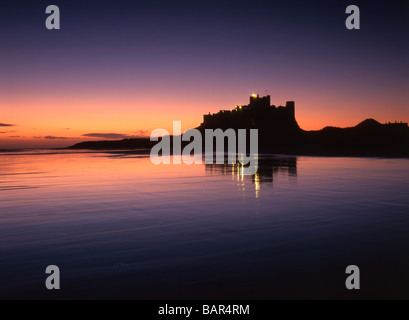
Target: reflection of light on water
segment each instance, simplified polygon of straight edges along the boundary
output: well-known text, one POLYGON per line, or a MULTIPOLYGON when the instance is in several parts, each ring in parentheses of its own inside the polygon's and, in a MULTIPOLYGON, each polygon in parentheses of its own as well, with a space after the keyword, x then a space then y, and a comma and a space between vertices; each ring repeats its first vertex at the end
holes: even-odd
POLYGON ((239 184, 240 186, 241 184, 243 192, 245 190, 244 173, 243 168, 244 170, 244 166, 238 162, 236 164, 232 164, 231 167, 232 180, 235 180, 242 183, 239 184))
POLYGON ((254 183, 255 187, 256 197, 257 198, 259 197, 260 185, 260 178, 258 173, 256 173, 254 177, 254 183))
POLYGON ((281 157, 275 156, 269 157, 265 156, 260 158, 258 155, 254 155, 252 163, 246 163, 245 158, 243 154, 239 154, 233 163, 229 159, 224 159, 224 163, 211 163, 205 164, 206 173, 212 174, 231 175, 231 180, 234 181, 240 191, 245 192, 246 188, 246 184, 254 183, 254 186, 248 186, 247 191, 250 192, 252 197, 258 198, 262 198, 261 190, 262 184, 266 186, 273 183, 274 177, 278 180, 280 180, 282 176, 288 176, 290 181, 296 181, 297 173, 297 158, 293 157, 281 157))
POLYGON ((240 178, 242 189, 242 191, 245 191, 244 173, 244 165, 242 164, 238 164, 238 165, 240 168, 240 178))

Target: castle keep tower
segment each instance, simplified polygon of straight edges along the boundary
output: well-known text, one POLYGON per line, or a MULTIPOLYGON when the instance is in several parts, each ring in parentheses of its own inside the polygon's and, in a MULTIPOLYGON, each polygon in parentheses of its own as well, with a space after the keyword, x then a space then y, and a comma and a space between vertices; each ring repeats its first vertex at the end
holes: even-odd
POLYGON ((286 104, 286 108, 288 111, 288 112, 292 118, 294 118, 295 121, 295 102, 293 101, 287 101, 286 104))

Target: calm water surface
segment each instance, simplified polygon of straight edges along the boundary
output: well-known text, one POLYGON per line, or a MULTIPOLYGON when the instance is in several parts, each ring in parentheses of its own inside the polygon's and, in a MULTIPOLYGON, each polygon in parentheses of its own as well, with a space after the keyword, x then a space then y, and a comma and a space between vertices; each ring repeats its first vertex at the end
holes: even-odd
POLYGON ((153 165, 148 157, 133 154, 32 152, 0 153, 0 298, 127 298, 143 299, 162 298, 248 299, 301 298, 409 298, 409 159, 291 157, 260 156, 259 169, 255 176, 242 176, 238 167, 226 165, 153 165), (353 292, 345 290, 345 268, 352 264, 359 265, 361 272, 361 290, 353 292), (61 291, 48 291, 45 287, 45 267, 56 264, 61 269, 61 291))

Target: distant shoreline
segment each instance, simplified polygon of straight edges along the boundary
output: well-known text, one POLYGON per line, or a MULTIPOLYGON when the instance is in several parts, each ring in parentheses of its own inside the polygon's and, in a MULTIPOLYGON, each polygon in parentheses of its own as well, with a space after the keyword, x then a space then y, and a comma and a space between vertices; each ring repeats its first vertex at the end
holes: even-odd
MULTIPOLYGON (((372 119, 368 119, 353 127, 343 128, 329 127, 316 131, 305 131, 301 129, 289 131, 278 131, 273 128, 259 128, 259 154, 282 154, 296 156, 345 157, 373 157, 396 158, 409 158, 409 128, 387 124, 382 124, 372 119)), ((76 151, 83 150, 91 153, 96 152, 140 154, 149 154, 152 147, 159 142, 150 140, 150 138, 133 138, 131 139, 91 141, 81 142, 65 148, 30 148, 0 149, 0 153, 5 154, 16 152, 35 152, 52 150, 57 151, 76 151)), ((182 146, 189 144, 190 142, 183 141, 182 146)), ((196 129, 203 131, 207 128, 200 127, 196 129)))
MULTIPOLYGON (((286 131, 276 130, 273 128, 259 128, 259 154, 282 154, 304 156, 352 157, 378 157, 401 158, 409 158, 409 128, 385 124, 381 124, 373 119, 368 119, 353 127, 343 128, 329 127, 316 131, 306 131, 299 129, 286 131)), ((103 141, 90 141, 78 143, 72 146, 62 149, 69 150, 140 150, 142 149, 149 150, 158 142, 152 141, 148 138, 136 138, 130 139, 103 141)), ((182 142, 183 147, 191 142, 182 142)), ((203 132, 206 128, 199 127, 198 129, 203 132)), ((239 128, 233 128, 235 131, 239 128)))

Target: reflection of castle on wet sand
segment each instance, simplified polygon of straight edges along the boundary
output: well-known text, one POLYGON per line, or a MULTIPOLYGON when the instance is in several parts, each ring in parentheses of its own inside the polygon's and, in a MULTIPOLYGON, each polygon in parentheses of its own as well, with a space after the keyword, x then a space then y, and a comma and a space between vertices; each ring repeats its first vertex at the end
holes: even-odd
POLYGON ((206 173, 213 175, 231 175, 236 180, 240 180, 244 182, 244 180, 251 177, 252 184, 254 183, 256 191, 259 191, 262 183, 273 183, 276 176, 280 174, 282 175, 286 175, 291 178, 297 178, 297 157, 265 156, 261 156, 258 160, 258 165, 257 172, 251 176, 244 176, 241 164, 238 162, 235 164, 229 164, 226 157, 224 164, 205 164, 206 173))

